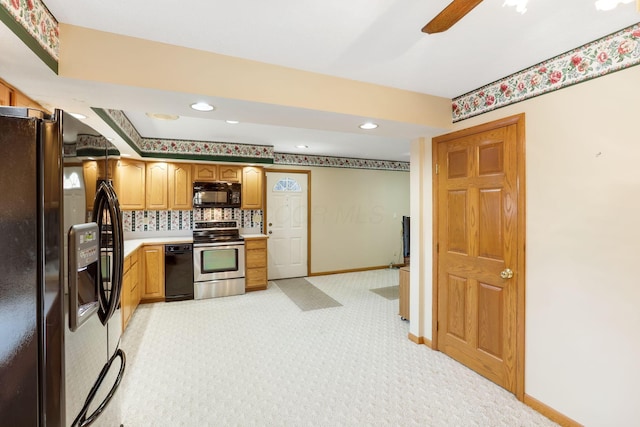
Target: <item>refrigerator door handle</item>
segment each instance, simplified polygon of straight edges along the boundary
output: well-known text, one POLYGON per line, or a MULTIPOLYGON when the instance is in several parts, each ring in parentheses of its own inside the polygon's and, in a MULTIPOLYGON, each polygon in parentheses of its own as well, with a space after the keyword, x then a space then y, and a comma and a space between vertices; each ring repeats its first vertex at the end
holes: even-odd
POLYGON ((104 214, 107 212, 111 219, 112 234, 113 240, 113 263, 110 278, 110 290, 104 289, 104 283, 101 276, 97 283, 101 309, 98 312, 101 322, 105 325, 112 316, 120 302, 120 296, 122 284, 123 264, 123 233, 121 223, 121 213, 116 193, 108 182, 102 182, 98 189, 94 203, 93 216, 94 221, 98 223, 100 232, 103 230, 104 219, 104 214))
POLYGON ((119 348, 111 357, 102 369, 98 378, 91 389, 83 406, 80 412, 70 427, 85 427, 90 425, 99 417, 115 394, 116 391, 120 384, 124 374, 126 363, 126 354, 119 348), (121 364, 118 375, 108 394, 93 413, 87 416, 88 409, 93 400, 106 375, 116 358, 121 358, 121 364))

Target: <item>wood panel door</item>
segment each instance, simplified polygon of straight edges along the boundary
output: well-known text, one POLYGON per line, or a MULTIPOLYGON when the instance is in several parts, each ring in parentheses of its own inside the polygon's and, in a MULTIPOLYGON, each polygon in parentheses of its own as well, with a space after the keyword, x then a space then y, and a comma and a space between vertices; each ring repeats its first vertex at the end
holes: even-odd
POLYGON ((523 235, 524 231, 523 174, 519 167, 522 163, 523 125, 517 115, 515 121, 497 122, 434 139, 436 154, 437 257, 437 319, 436 324, 437 348, 523 399, 524 327, 524 288, 523 235))

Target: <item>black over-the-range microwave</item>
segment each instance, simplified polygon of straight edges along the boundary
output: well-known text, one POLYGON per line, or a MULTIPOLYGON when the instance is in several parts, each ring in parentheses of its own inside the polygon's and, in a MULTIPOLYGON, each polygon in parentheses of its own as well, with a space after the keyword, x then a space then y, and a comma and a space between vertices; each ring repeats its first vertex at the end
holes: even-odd
POLYGON ((241 207, 241 184, 229 182, 194 182, 193 187, 193 207, 200 208, 229 207, 241 207))

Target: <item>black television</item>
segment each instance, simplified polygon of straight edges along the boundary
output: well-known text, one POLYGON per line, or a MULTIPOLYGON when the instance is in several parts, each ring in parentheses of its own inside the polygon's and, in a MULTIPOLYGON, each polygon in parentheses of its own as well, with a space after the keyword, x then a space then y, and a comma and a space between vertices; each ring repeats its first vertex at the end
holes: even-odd
POLYGON ((402 216, 402 225, 403 247, 403 256, 406 258, 410 256, 410 216, 402 216))

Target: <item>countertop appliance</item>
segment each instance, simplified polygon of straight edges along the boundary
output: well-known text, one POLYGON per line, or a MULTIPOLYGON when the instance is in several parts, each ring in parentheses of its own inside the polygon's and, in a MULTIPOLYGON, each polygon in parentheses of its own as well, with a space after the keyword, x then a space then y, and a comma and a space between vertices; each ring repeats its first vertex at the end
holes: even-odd
POLYGON ((194 299, 201 299, 243 294, 245 293, 245 263, 244 240, 239 234, 238 222, 234 220, 217 220, 215 221, 198 221, 194 223, 193 237, 194 299))
POLYGON ((179 244, 177 245, 165 245, 165 302, 194 299, 193 262, 193 244, 179 244))
POLYGON ((241 208, 241 184, 229 182, 194 182, 193 187, 193 208, 214 208, 216 207, 241 208))
POLYGON ((122 238, 121 217, 116 195, 108 182, 99 184, 92 215, 93 221, 88 224, 82 166, 77 158, 63 158, 63 145, 77 143, 78 135, 101 136, 92 129, 60 110, 51 115, 32 109, 0 106, 0 180, 3 184, 3 193, 0 199, 0 234, 6 244, 0 245, 0 394, 0 424, 15 426, 86 426, 96 421, 94 425, 118 426, 122 423, 116 390, 124 374, 125 355, 118 347, 121 328, 119 301, 122 272, 122 238), (101 245, 108 231, 112 245, 101 245), (67 250, 74 252, 72 257, 67 256, 67 250), (105 266, 106 258, 112 262, 105 266))

